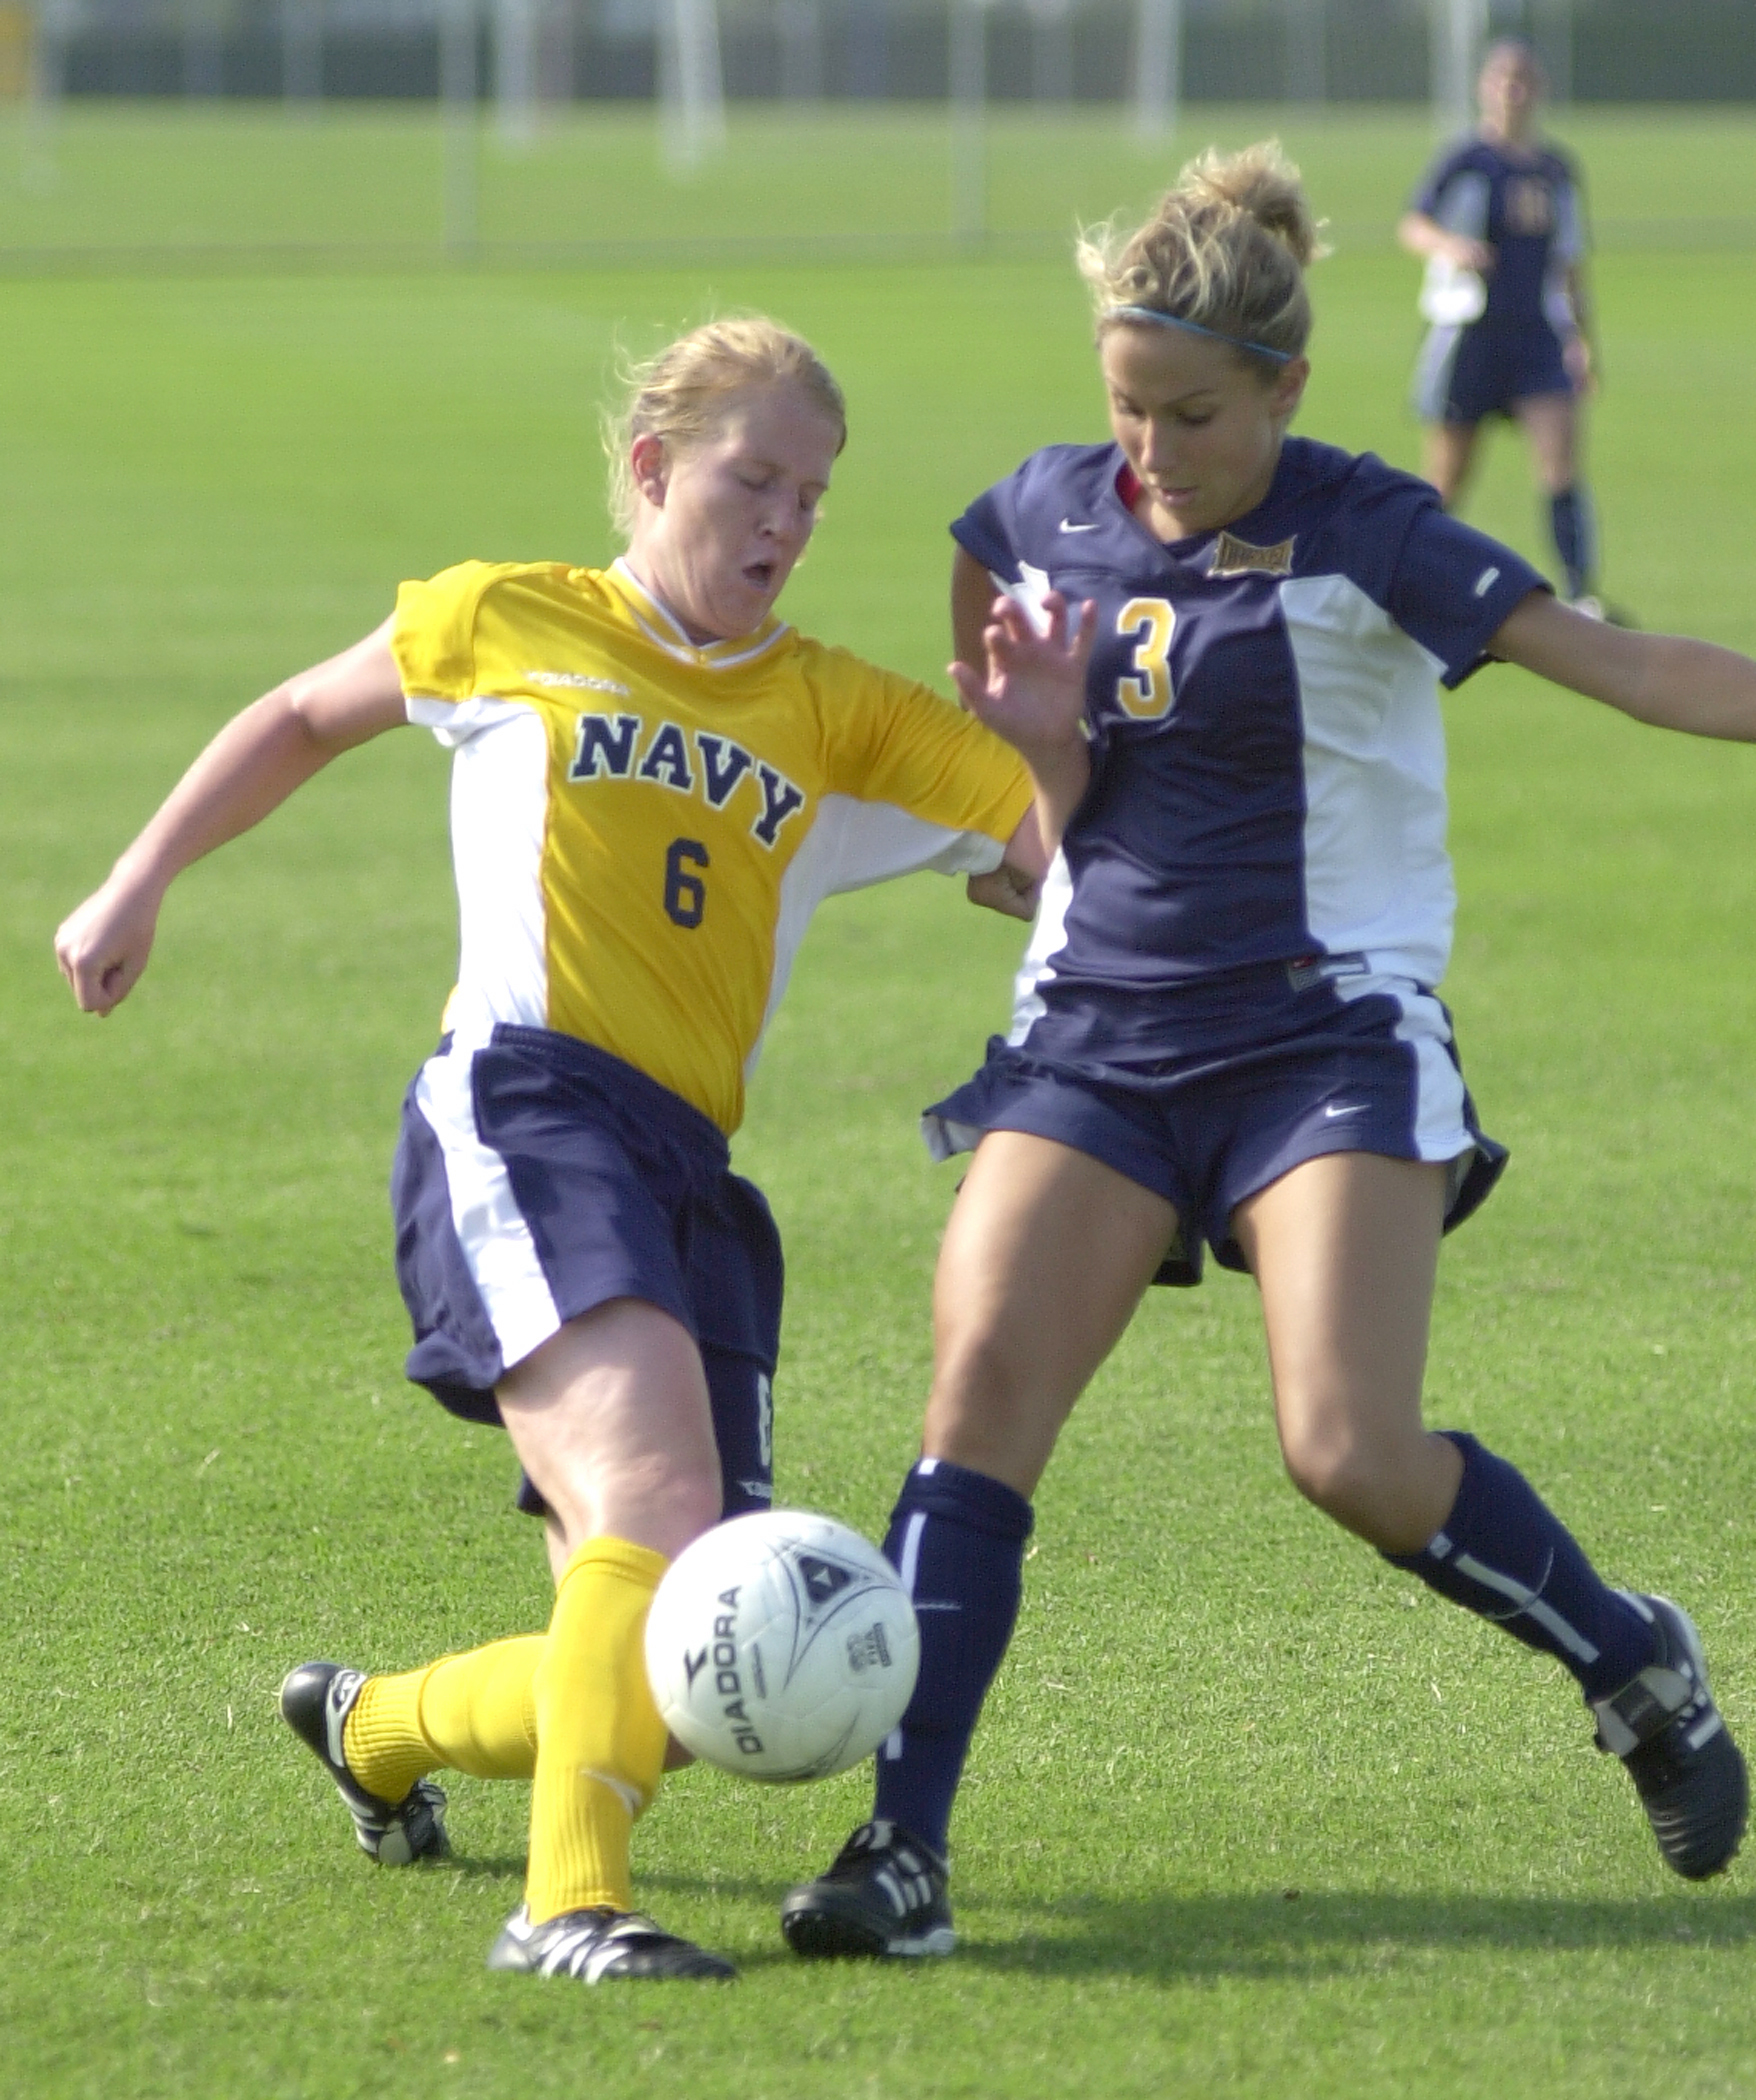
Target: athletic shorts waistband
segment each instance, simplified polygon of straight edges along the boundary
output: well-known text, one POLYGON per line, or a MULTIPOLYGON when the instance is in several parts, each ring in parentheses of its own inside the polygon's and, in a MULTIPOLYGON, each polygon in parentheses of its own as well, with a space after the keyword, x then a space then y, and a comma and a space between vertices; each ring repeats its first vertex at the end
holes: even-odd
MULTIPOLYGON (((698 1159, 703 1172, 718 1175, 730 1166, 730 1146, 726 1135, 701 1110, 639 1068, 584 1039, 559 1031, 509 1023, 496 1023, 486 1045, 469 1045, 470 1052, 483 1047, 516 1051, 562 1076, 583 1081, 602 1091, 625 1113, 698 1159)), ((462 1054, 450 1034, 442 1036, 435 1055, 462 1054)))

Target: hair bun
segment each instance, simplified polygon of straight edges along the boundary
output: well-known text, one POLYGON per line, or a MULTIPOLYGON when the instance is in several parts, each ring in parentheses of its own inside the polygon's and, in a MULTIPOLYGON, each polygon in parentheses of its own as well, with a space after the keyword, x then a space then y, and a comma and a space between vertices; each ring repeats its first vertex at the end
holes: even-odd
POLYGON ((1272 139, 1228 155, 1211 148, 1187 164, 1144 225, 1127 234, 1114 221, 1083 232, 1076 250, 1076 265, 1092 291, 1099 336, 1121 320, 1120 309, 1142 306, 1228 339, 1262 365, 1280 364, 1303 354, 1312 328, 1304 268, 1324 253, 1297 169, 1272 139))
POLYGON ((1267 140, 1228 155, 1211 146, 1182 169, 1177 187, 1193 204, 1210 203, 1242 212, 1284 245, 1302 269, 1326 253, 1303 190, 1299 170, 1287 157, 1276 140, 1267 140))

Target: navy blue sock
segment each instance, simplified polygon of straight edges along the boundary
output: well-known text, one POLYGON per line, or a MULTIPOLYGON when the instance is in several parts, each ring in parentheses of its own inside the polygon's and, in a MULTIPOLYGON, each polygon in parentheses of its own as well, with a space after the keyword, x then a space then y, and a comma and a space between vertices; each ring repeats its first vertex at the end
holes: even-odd
POLYGON ((1581 483, 1550 497, 1550 518, 1552 537, 1565 574, 1567 597, 1577 599, 1590 591, 1596 564, 1595 529, 1589 493, 1581 483))
POLYGON ((1384 1556, 1451 1600, 1496 1623, 1525 1644, 1556 1657, 1576 1677, 1587 1700, 1605 1697, 1623 1687, 1653 1659, 1653 1629, 1626 1599, 1603 1583, 1574 1539, 1515 1467, 1486 1450, 1472 1435, 1446 1431, 1463 1456, 1464 1470, 1454 1506, 1441 1531, 1417 1554, 1384 1556))
POLYGON ((874 1817, 895 1820, 943 1856, 954 1796, 983 1701, 1010 1639, 1019 1606, 1024 1548, 1034 1522, 1030 1502, 1000 1481, 945 1460, 922 1459, 909 1471, 891 1518, 884 1549, 915 1601, 921 1636, 920 1670, 914 1694, 898 1729, 881 1745, 877 1757, 874 1817))

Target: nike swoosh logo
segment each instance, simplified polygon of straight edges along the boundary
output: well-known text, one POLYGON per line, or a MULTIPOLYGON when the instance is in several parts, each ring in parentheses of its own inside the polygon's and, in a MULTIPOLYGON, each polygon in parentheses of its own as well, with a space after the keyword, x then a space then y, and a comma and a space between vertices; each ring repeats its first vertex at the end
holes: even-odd
POLYGON ((1331 1119, 1362 1113, 1366 1104, 1357 1104, 1338 1107, 1326 1103, 1323 1113, 1325 1117, 1331 1119))
POLYGON ((1059 529, 1063 534, 1090 532, 1097 529, 1096 523, 1077 523, 1065 517, 1060 522, 1059 529))

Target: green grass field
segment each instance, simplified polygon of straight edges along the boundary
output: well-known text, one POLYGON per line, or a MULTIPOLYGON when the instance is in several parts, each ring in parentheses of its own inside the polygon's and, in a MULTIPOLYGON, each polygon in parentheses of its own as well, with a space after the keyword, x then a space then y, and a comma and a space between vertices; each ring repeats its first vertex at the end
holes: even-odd
MULTIPOLYGON (((520 1889, 525 1789, 455 1783, 452 1862, 399 1877, 366 1864, 319 1772, 274 1716, 280 1675, 311 1654, 397 1667, 545 1620, 547 1580, 535 1529, 509 1511, 509 1453, 406 1387, 383 1186, 401 1086, 432 1042, 454 944, 441 754, 414 734, 357 753, 175 891, 147 982, 107 1024, 77 1016, 52 969, 49 937, 217 722, 259 688, 374 624, 397 581, 466 555, 605 555, 594 403, 613 338, 640 346, 720 305, 771 307, 816 338, 848 386, 855 418, 829 517, 788 602, 799 623, 927 676, 944 661, 944 520, 1036 443, 1100 431, 1083 310, 1064 259, 13 281, 0 283, 0 1071, 0 1335, 5 1336, 0 1733, 0 2088, 24 2096, 467 2096, 1139 2095, 1740 2096, 1756 2090, 1756 1862, 1700 1889, 1670 1879, 1559 1671, 1413 1588, 1299 1502, 1279 1474, 1251 1287, 1156 1294, 1079 1412, 1044 1487, 1020 1633, 978 1742, 956 1832, 960 1955, 928 1972, 798 1966, 778 1940, 775 1901, 865 1810, 859 1776, 789 1793, 686 1772, 641 1829, 641 1893, 668 1923, 739 1958, 736 1992, 597 1991, 489 1977, 481 1956, 520 1889)), ((1514 1169, 1444 1261, 1430 1384, 1434 1420, 1469 1426, 1529 1469, 1613 1577, 1686 1597, 1704 1628, 1732 1725, 1756 1735, 1756 1474, 1751 1417, 1756 753, 1662 737, 1498 670, 1449 702, 1462 911, 1451 997, 1477 1098, 1514 1169)), ((916 1146, 915 1109, 969 1069, 1004 1008, 1019 935, 928 877, 826 908, 772 1039, 737 1155, 773 1196, 792 1263, 778 1430, 780 1492, 878 1531, 918 1428, 932 1253, 951 1187, 916 1146)), ((1599 269, 1609 383, 1593 427, 1610 588, 1643 618, 1755 650, 1751 261, 1627 241, 1599 269)), ((1411 464, 1416 436, 1400 404, 1415 337, 1410 266, 1362 234, 1318 277, 1317 375, 1303 428, 1411 464)), ((1756 155, 1723 124, 1709 164, 1679 130, 1680 221, 1756 192, 1756 155)), ((1536 554, 1535 506, 1502 440, 1472 515, 1536 554)), ((1409 170, 1378 140, 1379 191, 1316 198, 1339 219, 1384 221, 1409 170)), ((1139 162, 1072 185, 1057 217, 1139 196, 1139 162)), ((1593 158, 1600 198, 1628 173, 1606 149, 1593 158)))
MULTIPOLYGON (((86 257, 142 264, 255 252, 361 263, 434 254, 445 238, 446 136, 425 105, 329 104, 316 116, 242 104, 169 104, 71 104, 46 125, 0 104, 0 268, 64 267, 86 257)), ((688 172, 667 165, 660 129, 647 108, 611 103, 550 115, 533 141, 508 143, 486 115, 464 151, 475 199, 473 233, 484 254, 506 258, 573 254, 600 261, 794 252, 847 259, 944 249, 953 221, 953 142, 944 106, 732 107, 727 148, 688 172)), ((1142 206, 1184 154, 1216 137, 1231 145, 1278 131, 1298 158, 1341 240, 1381 245, 1434 138, 1428 112, 1395 107, 1192 110, 1169 147, 1143 147, 1125 109, 1048 114, 997 106, 986 121, 983 225, 997 248, 1060 254, 1074 220, 1142 206)), ((1756 154, 1740 111, 1570 111, 1566 131, 1586 160, 1600 236, 1610 245, 1756 246, 1756 154)))

